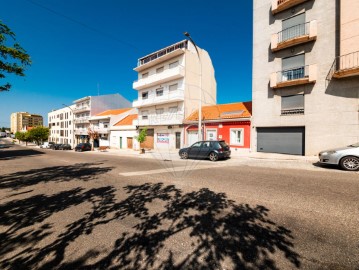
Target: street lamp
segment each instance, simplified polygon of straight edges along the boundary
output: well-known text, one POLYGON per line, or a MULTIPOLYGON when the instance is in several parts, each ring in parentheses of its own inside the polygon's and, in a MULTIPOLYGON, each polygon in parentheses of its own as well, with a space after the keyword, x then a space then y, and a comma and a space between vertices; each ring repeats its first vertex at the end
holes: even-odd
POLYGON ((199 102, 198 119, 199 117, 198 124, 198 140, 201 141, 202 139, 202 110, 201 112, 202 104, 202 67, 201 60, 197 45, 195 43, 188 32, 184 32, 183 34, 187 37, 194 46, 196 50, 199 62, 200 68, 200 93, 199 102))
POLYGON ((71 142, 72 146, 73 148, 75 145, 75 141, 74 126, 75 126, 74 119, 75 118, 73 109, 69 106, 65 104, 61 104, 66 107, 67 107, 71 110, 72 114, 72 144, 71 142))

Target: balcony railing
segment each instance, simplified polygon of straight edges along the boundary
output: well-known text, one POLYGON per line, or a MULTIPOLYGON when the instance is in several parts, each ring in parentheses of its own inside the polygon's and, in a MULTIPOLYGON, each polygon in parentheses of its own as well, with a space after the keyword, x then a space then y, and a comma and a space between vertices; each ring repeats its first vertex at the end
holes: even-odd
POLYGON ((309 0, 272 0, 272 14, 275 14, 292 7, 300 4, 309 0))
POLYGON ((82 128, 80 129, 75 129, 74 131, 75 135, 88 135, 88 129, 82 128))
POLYGON ((329 81, 333 77, 338 79, 348 77, 355 76, 359 76, 359 51, 355 52, 353 52, 348 54, 336 57, 326 78, 329 81))
POLYGON ((318 21, 314 20, 303 24, 296 25, 289 28, 283 30, 277 33, 272 35, 271 42, 271 50, 276 51, 293 46, 311 41, 316 39, 317 35, 317 22, 318 21))
POLYGON ((109 132, 109 128, 104 128, 94 127, 93 130, 101 134, 108 134, 109 132))
POLYGON ((141 118, 143 117, 139 116, 138 125, 144 126, 145 125, 178 125, 183 123, 184 118, 184 114, 179 112, 175 113, 165 113, 158 115, 148 115, 146 120, 141 118))
POLYGON ((277 72, 272 74, 271 77, 270 82, 270 86, 273 88, 278 88, 297 85, 311 83, 315 83, 317 75, 316 66, 317 65, 309 65, 305 66, 302 66, 290 69, 277 72))
POLYGON ((187 45, 188 41, 186 40, 180 42, 167 47, 151 54, 139 59, 138 63, 138 67, 140 66, 148 63, 174 51, 179 49, 183 49, 187 48, 187 45))
POLYGON ((167 69, 160 73, 151 75, 151 76, 134 81, 133 86, 134 89, 139 90, 157 85, 162 84, 166 82, 182 78, 184 77, 184 67, 182 66, 178 66, 174 68, 167 69))
POLYGON ((76 107, 73 109, 74 113, 76 113, 84 111, 89 111, 90 110, 90 106, 82 106, 80 107, 76 107))
POLYGON ((76 124, 83 123, 89 123, 89 117, 80 117, 82 118, 78 118, 74 119, 74 123, 76 124))
POLYGON ((164 92, 162 96, 157 96, 155 93, 151 95, 146 99, 142 99, 136 100, 133 101, 133 107, 137 108, 141 107, 154 105, 166 103, 179 101, 183 101, 184 99, 184 92, 182 89, 178 89, 172 91, 168 90, 164 92))

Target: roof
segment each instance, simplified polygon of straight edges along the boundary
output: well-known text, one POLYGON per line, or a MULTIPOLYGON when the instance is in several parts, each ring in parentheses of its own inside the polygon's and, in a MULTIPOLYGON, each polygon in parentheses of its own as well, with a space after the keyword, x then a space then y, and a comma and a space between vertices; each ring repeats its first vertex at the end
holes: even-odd
POLYGON ((130 114, 114 125, 115 126, 123 126, 132 125, 133 120, 137 119, 138 115, 139 114, 130 114))
MULTIPOLYGON (((236 103, 222 104, 207 106, 202 106, 202 120, 214 120, 229 119, 246 118, 250 118, 252 114, 252 102, 240 102, 236 103)), ((185 121, 198 121, 198 110, 197 110, 187 117, 185 121)))
POLYGON ((131 108, 120 108, 122 109, 107 110, 98 114, 95 115, 98 116, 105 116, 116 115, 121 114, 127 111, 133 109, 131 108))

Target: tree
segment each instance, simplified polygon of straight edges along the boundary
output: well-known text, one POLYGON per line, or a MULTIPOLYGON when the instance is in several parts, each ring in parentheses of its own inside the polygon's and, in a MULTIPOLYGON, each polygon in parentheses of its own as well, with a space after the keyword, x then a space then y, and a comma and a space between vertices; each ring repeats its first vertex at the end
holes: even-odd
MULTIPOLYGON (((20 76, 25 76, 24 71, 26 66, 31 64, 30 56, 26 52, 16 41, 15 35, 10 29, 10 28, 0 21, 0 79, 5 78, 5 74, 14 74, 20 76), (9 45, 8 38, 11 38, 14 43, 9 45)), ((0 91, 9 91, 12 86, 8 83, 2 85, 0 83, 0 91)))
POLYGON ((141 147, 141 143, 145 142, 147 135, 147 128, 143 128, 145 129, 142 129, 136 139, 137 139, 137 140, 140 144, 140 148, 142 153, 144 153, 144 149, 142 148, 141 147))
POLYGON ((17 131, 15 134, 15 138, 20 142, 24 141, 24 137, 25 139, 24 134, 25 133, 17 131))
POLYGON ((91 151, 95 150, 94 149, 94 140, 99 138, 99 133, 92 128, 90 126, 88 129, 88 134, 90 139, 91 147, 91 151))
POLYGON ((49 135, 49 128, 41 126, 39 126, 34 128, 29 131, 28 130, 29 138, 33 141, 35 141, 37 145, 39 145, 44 141, 48 139, 49 135))

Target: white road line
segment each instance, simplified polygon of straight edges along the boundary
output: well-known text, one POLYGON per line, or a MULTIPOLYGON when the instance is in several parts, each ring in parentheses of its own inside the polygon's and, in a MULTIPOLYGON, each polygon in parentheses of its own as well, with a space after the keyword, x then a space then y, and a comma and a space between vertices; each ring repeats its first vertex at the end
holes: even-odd
POLYGON ((206 169, 216 167, 224 167, 221 165, 198 165, 197 167, 191 168, 185 166, 169 168, 160 169, 143 171, 138 171, 122 173, 119 173, 119 175, 126 176, 136 176, 153 174, 166 173, 171 173, 176 172, 193 170, 206 169))

